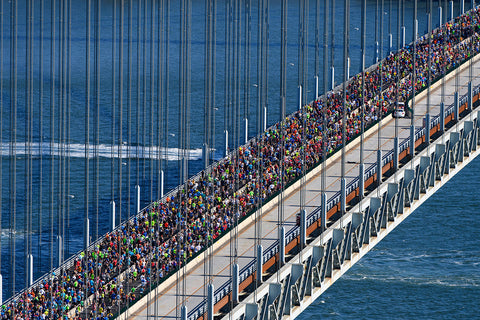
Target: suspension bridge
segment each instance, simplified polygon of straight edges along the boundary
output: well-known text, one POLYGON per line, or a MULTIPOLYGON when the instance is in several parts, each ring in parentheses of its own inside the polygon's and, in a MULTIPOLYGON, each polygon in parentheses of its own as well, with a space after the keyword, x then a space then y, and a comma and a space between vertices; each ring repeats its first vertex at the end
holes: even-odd
POLYGON ((283 1, 276 5, 267 0, 204 1, 201 6, 188 0, 172 3, 164 0, 116 1, 87 0, 80 5, 72 1, 0 2, 1 169, 1 211, 2 231, 0 281, 3 318, 140 319, 156 318, 203 319, 283 319, 296 317, 411 213, 478 155, 479 135, 480 61, 480 12, 473 1, 469 4, 439 1, 435 9, 431 0, 421 4, 426 21, 419 20, 417 0, 410 6, 403 1, 344 2, 340 20, 334 1, 283 1), (341 59, 334 37, 343 32, 341 59), (294 27, 295 64, 291 56, 292 23, 294 27), (275 85, 275 109, 272 105, 272 81, 275 85), (352 75, 354 59, 361 73, 352 75), (218 62, 219 48, 224 49, 223 61, 218 62), (298 67, 292 81, 290 66, 298 67), (369 32, 376 35, 374 41, 366 40, 369 32), (251 70, 255 50, 256 73, 251 70), (412 12, 410 21, 405 20, 405 11, 412 12), (351 34, 358 31, 361 36, 355 41, 351 34), (198 11, 203 31, 198 32, 198 11), (350 48, 358 45, 360 55, 350 48), (368 68, 367 57, 375 62, 368 68), (419 25, 426 26, 422 36, 419 25), (374 17, 375 25, 366 25, 374 17))

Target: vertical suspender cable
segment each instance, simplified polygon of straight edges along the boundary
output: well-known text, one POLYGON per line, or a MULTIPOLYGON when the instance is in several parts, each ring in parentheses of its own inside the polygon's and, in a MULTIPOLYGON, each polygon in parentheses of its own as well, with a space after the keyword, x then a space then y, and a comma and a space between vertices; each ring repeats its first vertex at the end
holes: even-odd
POLYGON ((14 1, 11 2, 11 57, 10 55, 11 65, 10 77, 11 81, 10 88, 11 93, 10 122, 10 158, 11 156, 10 165, 10 222, 11 262, 10 267, 12 296, 15 296, 15 281, 16 271, 15 267, 16 261, 16 199, 16 138, 17 140, 16 134, 17 92, 17 14, 17 3, 14 1))
MULTIPOLYGON (((347 68, 349 53, 349 13, 350 5, 349 0, 344 0, 344 27, 343 60, 343 74, 344 72, 343 81, 343 93, 342 128, 342 141, 341 164, 341 169, 342 189, 345 182, 345 168, 346 156, 345 152, 346 140, 346 129, 347 115, 346 111, 347 107, 347 87, 348 73, 347 68)), ((347 200, 343 199, 343 200, 341 211, 342 219, 346 212, 345 204, 347 200)), ((340 225, 342 226, 342 222, 340 225)))
POLYGON ((26 155, 25 160, 25 177, 24 181, 25 187, 25 195, 24 228, 25 232, 24 239, 25 243, 24 248, 24 259, 27 272, 25 272, 25 285, 27 288, 30 284, 29 274, 30 276, 29 256, 31 252, 30 244, 31 246, 31 210, 31 173, 31 128, 30 124, 32 117, 32 85, 32 57, 31 53, 32 47, 32 22, 33 18, 32 13, 33 2, 27 1, 26 8, 26 67, 25 106, 25 129, 26 133, 25 140, 25 151, 26 155))
MULTIPOLYGON (((431 75, 432 59, 431 60, 432 51, 432 0, 429 0, 428 9, 428 60, 427 89, 427 100, 426 121, 425 125, 430 126, 430 115, 431 93, 431 81, 432 73, 431 75)), ((426 131, 426 136, 425 141, 427 145, 427 149, 429 150, 430 140, 430 132, 429 127, 426 131)))
POLYGON ((154 158, 152 153, 154 146, 154 129, 155 91, 155 17, 156 13, 155 10, 155 6, 156 0, 151 0, 151 9, 150 7, 151 15, 151 31, 150 54, 150 134, 149 147, 150 169, 150 177, 149 181, 150 191, 150 202, 154 202, 154 197, 153 188, 154 184, 153 180, 154 168, 154 158))
POLYGON ((137 17, 137 66, 136 64, 137 72, 137 102, 136 109, 137 113, 136 120, 136 142, 137 140, 136 147, 136 185, 140 185, 140 149, 141 145, 140 134, 140 122, 141 112, 140 108, 141 104, 141 81, 140 83, 141 75, 141 15, 142 1, 140 0, 137 3, 138 8, 137 17))
MULTIPOLYGON (((67 222, 67 232, 66 239, 70 240, 70 206, 71 198, 74 196, 70 194, 70 185, 71 163, 71 152, 70 148, 71 136, 71 83, 71 32, 72 10, 72 0, 68 0, 68 12, 67 41, 68 45, 67 64, 67 90, 68 94, 67 99, 67 112, 66 110, 67 118, 67 177, 66 175, 67 183, 67 211, 66 216, 67 222)), ((69 256, 70 252, 70 241, 65 241, 66 245, 66 255, 69 256)))
POLYGON ((186 0, 180 0, 180 27, 179 32, 180 36, 179 57, 179 94, 178 98, 179 106, 178 129, 178 148, 179 192, 177 192, 178 212, 176 216, 177 240, 175 259, 177 259, 176 282, 175 296, 176 298, 176 318, 179 318, 179 308, 182 302, 181 295, 182 286, 181 285, 181 281, 182 281, 180 272, 181 266, 181 255, 180 251, 181 247, 180 232, 181 234, 182 213, 184 205, 182 202, 183 200, 183 194, 185 191, 186 184, 183 184, 184 180, 183 172, 183 158, 184 154, 183 150, 184 146, 183 144, 185 131, 184 127, 185 123, 183 121, 185 108, 184 93, 185 93, 184 80, 185 56, 184 57, 185 37, 185 22, 186 0))
MULTIPOLYGON (((287 54, 286 47, 287 41, 287 34, 288 0, 282 0, 281 7, 281 41, 280 64, 280 118, 279 116, 281 146, 280 161, 280 179, 281 189, 279 195, 279 200, 277 222, 277 233, 279 241, 279 250, 283 250, 283 252, 279 253, 280 258, 284 256, 284 247, 282 245, 284 242, 283 225, 284 227, 284 206, 285 170, 284 166, 285 166, 284 160, 285 154, 285 139, 286 95, 286 66, 287 54)), ((278 259, 277 270, 277 281, 280 282, 280 276, 279 271, 284 261, 281 261, 282 258, 278 259)))
MULTIPOLYGON (((83 247, 85 251, 85 263, 87 263, 89 255, 87 250, 89 242, 89 153, 90 119, 90 57, 91 23, 91 0, 87 0, 86 31, 86 71, 85 114, 85 167, 84 188, 85 192, 84 207, 84 243, 83 247)), ((88 297, 88 281, 85 287, 85 297, 88 297)), ((85 317, 87 317, 87 308, 85 308, 85 317)))
POLYGON ((330 48, 331 74, 331 84, 330 88, 332 91, 335 86, 334 70, 335 66, 335 0, 331 0, 331 44, 330 48))
POLYGON ((59 96, 59 115, 58 119, 59 139, 59 155, 58 178, 58 185, 59 189, 57 201, 57 210, 58 214, 57 219, 58 262, 59 266, 62 264, 63 258, 63 246, 60 246, 63 232, 64 201, 64 192, 65 156, 64 152, 65 148, 64 124, 65 110, 65 78, 64 74, 65 68, 64 56, 65 48, 65 31, 64 27, 65 21, 65 3, 63 0, 60 4, 59 42, 59 81, 60 85, 59 96))
MULTIPOLYGON (((38 125, 39 145, 39 151, 38 170, 39 174, 38 195, 38 201, 39 205, 37 209, 38 210, 37 229, 37 262, 37 270, 40 270, 42 266, 42 255, 41 251, 42 245, 42 225, 43 203, 43 109, 44 87, 44 68, 43 61, 44 39, 44 0, 40 0, 40 33, 39 64, 39 73, 40 77, 39 90, 39 98, 38 103, 39 107, 38 111, 39 117, 38 125)), ((2 16, 0 22, 1 26, 0 35, 3 39, 3 3, 2 6, 2 16)), ((1 45, 0 46, 1 55, 3 56, 3 40, 1 45)), ((0 70, 0 79, 4 73, 0 70)), ((0 123, 2 120, 2 116, 0 116, 0 123)), ((0 141, 2 141, 1 134, 0 135, 0 141)), ((3 85, 0 85, 2 89, 3 91, 3 85)), ((1 209, 1 200, 0 202, 0 211, 1 209)), ((0 173, 1 171, 1 163, 0 165, 0 173)), ((0 182, 1 180, 1 172, 0 174, 0 182)), ((0 65, 2 64, 0 60, 0 65)))
MULTIPOLYGON (((361 5, 362 6, 361 11, 361 68, 362 77, 361 92, 361 117, 360 132, 361 130, 360 139, 360 169, 361 171, 360 178, 364 180, 364 141, 365 119, 365 103, 366 89, 365 91, 366 74, 365 70, 366 66, 365 60, 366 52, 366 17, 367 7, 366 0, 362 0, 361 5)), ((362 202, 364 194, 364 183, 362 180, 360 185, 362 189, 360 192, 360 198, 359 207, 361 213, 362 211, 362 202)))
POLYGON ((251 34, 252 26, 251 19, 252 21, 251 12, 251 0, 245 0, 245 42, 244 65, 244 105, 245 103, 244 110, 245 132, 245 143, 247 143, 248 139, 249 124, 248 121, 249 117, 250 97, 250 66, 251 44, 251 34))
MULTIPOLYGON (((116 51, 116 40, 117 29, 116 25, 117 15, 117 0, 113 0, 112 19, 112 76, 112 129, 111 133, 112 135, 111 139, 112 143, 111 156, 111 201, 112 206, 118 207, 115 203, 115 164, 116 128, 116 65, 115 63, 117 54, 116 51)), ((121 269, 119 265, 115 285, 118 287, 120 283, 119 277, 121 273, 121 269)), ((117 245, 119 249, 119 256, 121 253, 121 239, 119 236, 117 245)), ((120 299, 117 301, 118 305, 118 314, 120 314, 121 307, 121 303, 120 299)), ((116 212, 115 217, 111 217, 116 219, 116 212)), ((120 203, 118 201, 118 206, 120 203)))
MULTIPOLYGON (((99 195, 100 191, 99 186, 99 156, 100 134, 100 110, 101 106, 100 101, 101 79, 100 58, 100 48, 101 26, 101 1, 97 0, 96 7, 96 28, 95 59, 95 80, 96 88, 95 92, 96 94, 95 103, 96 101, 95 127, 94 131, 95 143, 94 155, 95 160, 94 164, 95 170, 95 239, 99 239, 99 195)), ((98 262, 99 254, 95 252, 94 259, 95 266, 98 262)), ((98 268, 95 268, 95 279, 99 279, 98 268)), ((93 287, 96 293, 98 289, 98 284, 96 280, 93 287)), ((98 309, 94 307, 94 316, 97 318, 98 309)), ((97 297, 94 297, 93 305, 94 304, 98 303, 97 297)), ((98 251, 95 247, 93 250, 98 251)))
MULTIPOLYGON (((321 102, 322 129, 321 132, 322 155, 321 159, 322 163, 321 180, 321 195, 322 217, 322 234, 326 227, 326 222, 327 218, 326 215, 327 211, 325 207, 327 198, 326 187, 326 174, 327 144, 327 136, 328 132, 326 127, 327 117, 327 111, 328 105, 327 103, 329 94, 328 93, 329 83, 328 79, 329 67, 328 59, 329 21, 329 10, 330 0, 324 0, 324 18, 323 57, 323 74, 324 98, 321 102)), ((333 61, 331 61, 331 62, 333 66, 333 61)))
MULTIPOLYGON (((123 170, 123 125, 124 83, 124 27, 125 9, 125 5, 124 0, 120 0, 120 30, 119 34, 120 38, 119 51, 119 116, 118 151, 118 169, 119 207, 119 220, 120 224, 122 220, 122 204, 123 192, 122 194, 123 180, 122 176, 123 170)), ((128 279, 129 275, 127 271, 127 278, 126 283, 127 289, 126 291, 128 296, 130 290, 128 279)), ((126 222, 127 233, 129 233, 129 229, 130 223, 126 222)), ((130 209, 130 203, 127 202, 127 215, 130 209)), ((129 250, 129 241, 127 241, 127 253, 129 250)), ((127 309, 127 319, 129 314, 129 309, 127 309)), ((130 260, 128 259, 128 264, 127 268, 129 268, 129 264, 130 260)))
MULTIPOLYGON (((381 141, 382 129, 382 124, 381 120, 383 116, 384 101, 383 88, 383 66, 384 60, 383 53, 384 43, 383 39, 384 19, 384 0, 381 0, 381 7, 380 14, 381 12, 380 25, 380 33, 379 37, 380 45, 380 61, 378 66, 379 70, 380 83, 379 86, 379 96, 377 102, 378 114, 377 119, 378 123, 377 144, 377 150, 379 150, 381 156, 381 149, 382 145, 381 141)), ((382 179, 382 166, 381 164, 382 158, 380 157, 376 160, 380 162, 377 167, 381 169, 377 174, 377 185, 380 186, 382 179)), ((380 191, 377 187, 377 195, 380 196, 380 191)))
MULTIPOLYGON (((373 63, 375 64, 379 62, 379 26, 379 0, 376 0, 375 15, 375 51, 373 63)), ((383 15, 383 11, 381 14, 383 15)))
POLYGON ((96 207, 96 225, 95 238, 98 239, 99 235, 98 225, 99 223, 99 195, 100 191, 99 186, 99 150, 98 150, 100 143, 100 124, 101 92, 101 71, 100 56, 101 48, 100 50, 101 27, 101 1, 97 0, 97 19, 96 52, 96 120, 95 118, 96 125, 95 132, 96 140, 95 150, 96 172, 96 193, 95 197, 96 207))
POLYGON ((147 32, 147 0, 143 0, 143 22, 142 55, 143 53, 142 62, 143 82, 142 86, 143 88, 142 116, 143 114, 142 120, 142 177, 144 182, 143 184, 145 187, 146 179, 146 160, 145 149, 148 145, 146 134, 147 126, 147 71, 147 46, 146 48, 148 30, 147 32))
POLYGON ((91 0, 87 0, 86 31, 86 72, 85 113, 85 169, 84 186, 85 190, 84 211, 84 226, 85 230, 84 235, 84 249, 88 248, 88 239, 87 228, 89 208, 89 150, 90 110, 90 55, 90 37, 91 27, 90 23, 91 17, 91 0))
MULTIPOLYGON (((131 122, 132 100, 132 78, 133 68, 132 64, 133 48, 132 42, 133 24, 133 1, 128 1, 128 24, 127 57, 127 146, 128 146, 126 151, 127 155, 127 220, 131 219, 130 218, 131 204, 131 147, 132 143, 131 136, 131 122)), ((137 151, 138 149, 138 143, 137 145, 137 151)))
MULTIPOLYGON (((53 265, 55 253, 54 252, 53 224, 54 214, 54 196, 55 192, 54 181, 54 170, 55 166, 54 151, 54 142, 55 132, 54 128, 55 108, 55 51, 55 42, 56 8, 56 0, 52 0, 51 5, 51 54, 50 52, 51 58, 50 64, 51 70, 51 83, 50 102, 51 106, 50 111, 50 201, 49 205, 50 217, 49 216, 50 224, 50 270, 53 270, 53 265)), ((51 305, 51 313, 53 313, 53 297, 52 293, 53 279, 50 287, 51 305)))
MULTIPOLYGON (((4 9, 4 5, 3 1, 0 1, 0 143, 3 143, 3 92, 4 94, 3 85, 3 71, 4 61, 3 48, 4 50, 3 41, 3 34, 4 30, 3 25, 4 9)), ((3 191, 3 157, 0 160, 0 229, 3 216, 3 191)), ((0 276, 2 276, 2 245, 3 247, 1 236, 0 238, 0 276)), ((3 303, 3 287, 0 296, 0 303, 3 303)))
MULTIPOLYGON (((413 68, 412 73, 412 84, 411 115, 411 130, 415 131, 415 108, 416 86, 417 79, 416 76, 416 60, 417 46, 416 48, 417 42, 417 0, 414 0, 414 7, 412 27, 413 41, 413 50, 412 54, 413 58, 412 57, 413 62, 412 64, 413 68)), ((415 155, 415 141, 411 141, 411 148, 410 152, 412 159, 415 155)), ((411 161, 412 169, 414 169, 413 161, 411 161)))
MULTIPOLYGON (((122 220, 122 204, 123 192, 122 194, 123 180, 122 176, 123 170, 123 124, 124 84, 124 28, 124 14, 125 16, 124 1, 126 0, 120 0, 120 28, 119 33, 120 37, 119 52, 119 116, 118 149, 118 174, 119 212, 120 224, 122 220)), ((128 207, 131 204, 127 203, 128 207)))
MULTIPOLYGON (((164 142, 165 140, 164 150, 168 151, 169 143, 168 139, 169 135, 168 128, 169 130, 169 104, 170 80, 169 73, 170 67, 169 63, 170 49, 169 43, 170 37, 170 1, 167 0, 165 9, 165 57, 164 72, 165 76, 164 99, 164 142)), ((165 177, 164 181, 168 181, 168 159, 165 163, 164 173, 165 171, 165 177)))
MULTIPOLYGON (((401 67, 398 55, 400 55, 400 51, 402 47, 401 40, 401 36, 402 32, 401 27, 401 1, 397 0, 397 51, 394 62, 396 70, 395 81, 395 106, 394 112, 399 109, 399 104, 401 97, 400 98, 401 90, 400 92, 401 71, 401 67)), ((397 173, 399 166, 399 159, 398 154, 399 146, 399 123, 398 116, 395 116, 394 147, 394 167, 393 165, 394 173, 394 182, 397 183, 397 173)))

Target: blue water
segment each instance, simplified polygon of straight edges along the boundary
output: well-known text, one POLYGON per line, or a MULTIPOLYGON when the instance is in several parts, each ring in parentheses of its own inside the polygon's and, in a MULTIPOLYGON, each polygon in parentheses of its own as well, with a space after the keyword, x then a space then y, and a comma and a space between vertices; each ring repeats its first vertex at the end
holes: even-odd
MULTIPOLYGON (((369 318, 387 317, 382 311, 386 311, 389 318, 437 318, 456 314, 474 317, 474 305, 479 296, 479 261, 478 241, 475 236, 479 226, 472 210, 480 205, 478 201, 469 205, 461 197, 476 188, 464 187, 461 181, 477 182, 474 175, 480 168, 478 159, 434 196, 337 283, 313 306, 306 311, 304 317, 369 318), (456 220, 450 219, 454 211, 456 220)), ((171 27, 168 45, 170 49, 169 63, 170 91, 162 97, 168 100, 168 130, 150 121, 151 115, 158 119, 158 90, 150 91, 150 65, 143 66, 143 61, 150 61, 150 13, 147 9, 146 30, 141 30, 141 38, 137 38, 138 21, 137 6, 133 7, 132 107, 130 135, 127 121, 128 83, 124 87, 123 123, 119 122, 119 23, 120 9, 117 5, 117 29, 115 42, 111 33, 113 9, 111 1, 102 1, 100 52, 98 56, 100 65, 99 125, 98 144, 94 133, 96 114, 95 78, 92 70, 90 135, 91 153, 98 152, 98 193, 95 184, 95 159, 90 160, 89 212, 92 240, 108 231, 108 216, 112 185, 111 175, 114 164, 114 199, 119 203, 118 167, 122 167, 122 216, 117 206, 117 221, 126 219, 134 210, 134 185, 140 184, 142 206, 154 199, 158 189, 157 169, 165 169, 166 191, 179 184, 178 167, 178 91, 179 13, 177 1, 171 1, 171 27), (160 162, 150 160, 157 154, 149 147, 153 144, 165 148, 160 162), (112 105, 112 70, 117 72, 116 89, 116 106, 112 105), (123 145, 123 160, 111 154, 112 138, 116 147, 123 145), (118 53, 113 63, 111 50, 114 42, 118 53), (156 137, 159 129, 165 134, 159 142, 156 137), (112 116, 115 115, 115 131, 112 136, 112 116), (98 217, 95 202, 98 194, 98 217), (122 141, 118 138, 122 124, 122 141)), ((33 229, 31 234, 36 279, 50 269, 50 257, 55 255, 56 247, 51 242, 59 232, 59 176, 61 143, 50 148, 50 88, 52 81, 50 74, 50 4, 45 0, 44 89, 43 103, 39 99, 40 74, 39 7, 35 7, 33 141, 32 150, 25 153, 25 108, 26 73, 25 52, 26 42, 25 1, 18 1, 18 62, 17 161, 16 234, 11 236, 10 182, 12 178, 9 151, 11 136, 10 113, 10 2, 1 0, 4 8, 3 83, 2 137, 0 146, 1 162, 1 273, 3 277, 3 299, 11 294, 12 269, 15 273, 15 286, 17 291, 25 286, 25 241, 27 237, 25 225, 25 154, 32 154, 33 174, 33 229), (50 175, 52 162, 54 170, 54 211, 50 217, 50 175), (13 269, 10 263, 14 242, 16 263, 13 269), (40 108, 43 104, 43 126, 40 131, 40 108)), ((62 163, 70 166, 70 189, 65 190, 68 218, 65 222, 65 258, 82 249, 85 189, 84 179, 85 99, 85 2, 72 0, 72 70, 70 122, 70 140, 64 142, 70 152, 70 160, 62 163)), ((202 169, 201 150, 203 139, 204 67, 204 1, 193 1, 192 16, 192 111, 189 171, 193 175, 202 169)), ((220 159, 224 147, 223 139, 225 104, 225 2, 217 1, 216 67, 215 158, 220 159)), ((268 125, 275 123, 279 119, 280 1, 270 1, 268 89, 268 125)), ((289 0, 288 17, 287 70, 287 113, 297 109, 298 62, 298 3, 289 0)), ((257 117, 256 112, 257 10, 256 3, 252 8, 252 34, 250 88, 242 88, 250 93, 248 112, 250 137, 255 134, 257 117)), ((360 71, 360 1, 352 0, 350 33, 351 75, 360 71)), ((315 1, 310 1, 308 32, 308 99, 313 99, 315 54, 315 1)), ((343 4, 336 1, 335 44, 336 84, 342 82, 343 4)), ((373 64, 375 51, 374 41, 375 1, 367 1, 368 12, 366 64, 373 64)), ((406 1, 405 15, 406 41, 411 41, 412 1, 406 1)), ((55 143, 59 143, 59 118, 58 73, 56 69, 55 143)), ((419 1, 419 34, 426 33, 425 2, 419 1)), ((397 39, 397 6, 393 4, 390 24, 395 48, 397 39)), ((384 54, 387 54, 387 36, 390 20, 386 1, 384 16, 384 54)), ((124 55, 128 59, 127 18, 125 22, 124 55)), ((320 44, 319 62, 323 62, 323 50, 320 44)), ((59 30, 57 26, 56 41, 58 56, 59 30)), ((124 62, 125 82, 128 64, 124 62)), ((92 39, 92 64, 95 43, 92 39)), ((432 25, 439 24, 435 14, 432 25)), ((243 58, 245 46, 244 40, 241 44, 243 58)), ((318 86, 323 89, 323 76, 318 86)), ((59 13, 59 4, 57 0, 57 20, 59 13)))

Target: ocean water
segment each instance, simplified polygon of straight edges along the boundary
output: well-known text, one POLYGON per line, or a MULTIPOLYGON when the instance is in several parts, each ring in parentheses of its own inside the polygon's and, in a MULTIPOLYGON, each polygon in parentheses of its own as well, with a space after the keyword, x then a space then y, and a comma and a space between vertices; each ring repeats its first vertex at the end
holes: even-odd
MULTIPOLYGON (((3 277, 3 299, 11 295, 14 274, 16 292, 25 286, 25 243, 31 235, 36 279, 56 265, 56 237, 64 226, 65 258, 82 249, 83 220, 85 216, 85 65, 85 2, 72 1, 72 61, 71 106, 67 114, 70 120, 70 138, 60 141, 59 79, 50 77, 50 1, 45 1, 43 68, 45 73, 40 77, 39 6, 35 6, 33 131, 31 148, 26 148, 25 139, 26 42, 25 1, 18 1, 18 104, 17 119, 15 224, 13 229, 11 133, 10 77, 11 65, 10 2, 1 0, 3 5, 2 134, 0 143, 1 183, 1 256, 0 272, 3 277), (32 231, 26 232, 25 181, 26 161, 30 155, 32 160, 32 231), (61 165, 66 166, 69 182, 65 187, 65 208, 60 210, 61 165), (53 82, 57 87, 55 112, 51 115, 49 90, 53 82), (42 78, 44 82, 43 100, 40 101, 39 83, 42 78), (53 202, 51 196, 52 172, 54 177, 53 202), (54 143, 50 145, 52 125, 54 143), (68 150, 70 157, 60 158, 68 150)), ((150 90, 149 82, 154 78, 150 72, 150 12, 142 7, 141 18, 137 17, 137 1, 133 8, 133 37, 131 42, 124 36, 124 52, 126 60, 129 44, 133 47, 131 88, 126 83, 123 92, 123 123, 119 119, 119 56, 120 40, 119 23, 120 9, 117 4, 117 29, 114 42, 112 31, 113 3, 102 0, 100 49, 97 57, 100 67, 100 93, 97 100, 92 64, 92 83, 89 162, 90 178, 88 203, 92 240, 108 231, 109 203, 113 199, 120 204, 120 185, 122 204, 117 210, 117 221, 127 219, 134 211, 134 186, 140 184, 142 207, 155 199, 158 191, 158 169, 165 170, 165 191, 170 190, 179 184, 178 60, 180 24, 178 2, 171 1, 171 29, 169 35, 169 91, 163 94, 165 113, 159 122, 158 90, 150 90), (130 122, 128 122, 128 89, 132 92, 130 122), (116 45, 116 58, 112 59, 112 44, 116 45), (156 137, 160 130, 163 134, 160 142, 156 137), (116 71, 117 79, 112 81, 112 71, 116 71), (142 32, 137 38, 138 23, 142 32)), ((478 298, 478 248, 475 254, 475 235, 478 230, 472 210, 478 206, 478 202, 469 205, 459 195, 463 182, 457 177, 438 193, 451 188, 452 194, 435 195, 333 287, 313 306, 305 312, 304 317, 336 317, 379 318, 398 305, 399 310, 388 318, 404 317, 409 319, 421 317, 423 310, 431 312, 448 308, 460 313, 462 303, 455 302, 455 298, 478 298), (430 302, 418 303, 419 297, 430 299, 434 291, 452 302, 432 298, 430 302), (425 216, 434 211, 434 220, 416 220, 425 216), (448 291, 464 289, 472 294, 448 291), (459 234, 449 231, 454 227, 460 228, 459 234), (455 286, 446 286, 453 278, 455 286), (448 203, 437 202, 448 198, 448 203)), ((193 175, 202 169, 201 151, 203 139, 204 67, 204 1, 192 1, 192 53, 191 130, 189 156, 189 174, 193 175)), ((220 159, 224 148, 223 133, 228 121, 224 116, 227 109, 224 95, 226 74, 225 61, 225 1, 217 1, 216 68, 215 158, 220 159)), ((279 119, 280 1, 270 1, 267 115, 268 126, 279 119)), ((287 71, 287 113, 297 110, 299 4, 289 0, 288 15, 287 71)), ((251 87, 243 89, 251 95, 248 110, 243 103, 239 111, 248 113, 250 137, 254 135, 257 121, 257 8, 255 2, 252 8, 251 72, 248 76, 251 87)), ((360 71, 360 0, 351 0, 350 49, 352 75, 360 71)), ((315 54, 315 1, 310 1, 308 23, 308 84, 306 89, 309 100, 313 99, 315 54)), ((342 83, 343 3, 335 2, 335 83, 342 83)), ((387 1, 384 12, 383 53, 388 53, 387 33, 391 30, 395 48, 397 39, 397 8, 395 3, 390 14, 387 1)), ((375 51, 374 39, 375 1, 367 1, 368 12, 366 64, 373 64, 375 51)), ((405 1, 406 43, 412 40, 412 1, 405 1)), ((426 33, 425 1, 419 1, 419 34, 426 33)), ((474 174, 480 170, 479 160, 458 175, 473 174, 465 181, 476 182, 474 174)), ((57 61, 58 65, 59 31, 58 26, 56 31, 57 61)), ((318 61, 323 62, 323 50, 320 45, 318 61)), ((241 41, 242 57, 247 43, 241 41)), ((433 25, 438 25, 438 16, 434 15, 433 25)), ((323 89, 323 76, 318 86, 323 89)), ((455 14, 460 10, 456 1, 455 14)), ((60 7, 57 0, 57 20, 60 7)), ((435 314, 425 318, 439 318, 435 314)), ((128 65, 123 63, 126 74, 128 65)), ((92 39, 92 61, 94 44, 92 39)))

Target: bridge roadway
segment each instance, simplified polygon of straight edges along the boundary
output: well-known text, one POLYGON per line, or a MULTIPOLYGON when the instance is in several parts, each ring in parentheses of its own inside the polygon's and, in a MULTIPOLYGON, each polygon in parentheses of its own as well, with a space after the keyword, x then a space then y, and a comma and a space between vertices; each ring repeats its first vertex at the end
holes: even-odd
MULTIPOLYGON (((180 316, 180 308, 183 298, 189 312, 205 299, 207 290, 204 283, 204 272, 208 267, 203 254, 187 266, 185 296, 178 298, 176 294, 177 290, 176 281, 178 277, 173 277, 161 285, 155 290, 124 313, 120 318, 129 319, 145 319, 157 315, 157 319, 166 319, 180 316)), ((231 266, 232 260, 230 253, 230 236, 215 244, 213 259, 213 283, 215 288, 219 288, 223 284, 230 279, 231 266)), ((240 269, 255 259, 255 224, 253 218, 243 222, 239 229, 238 242, 238 262, 240 269)), ((278 234, 277 220, 278 208, 276 204, 269 203, 264 207, 261 218, 261 243, 263 248, 267 248, 277 240, 278 234)), ((295 218, 300 209, 300 190, 297 185, 293 185, 293 191, 287 190, 284 199, 285 227, 287 231, 295 225, 295 218)), ((329 199, 340 190, 341 170, 340 151, 327 162, 327 193, 329 199)), ((306 181, 306 208, 309 213, 321 203, 320 189, 321 185, 320 167, 311 173, 312 177, 306 181)), ((350 149, 346 153, 346 183, 358 177, 360 155, 359 142, 359 138, 346 147, 350 149)), ((366 169, 377 161, 378 138, 377 125, 365 134, 365 154, 364 161, 366 169)), ((390 115, 382 123, 380 146, 383 153, 393 148, 395 131, 395 120, 390 115)), ((415 114, 415 128, 421 127, 426 113, 427 96, 425 90, 416 99, 415 114)), ((431 117, 439 114, 442 88, 440 80, 431 87, 431 117)), ((455 71, 447 75, 445 83, 445 106, 450 105, 454 102, 455 80, 455 71)), ((468 62, 461 67, 458 78, 459 88, 459 96, 465 95, 468 91, 469 71, 468 62)), ((400 141, 410 136, 410 119, 399 119, 398 126, 400 141)), ((480 68, 479 56, 475 56, 473 66, 473 86, 480 84, 479 72, 480 68)), ((180 282, 180 291, 183 288, 180 282)))

